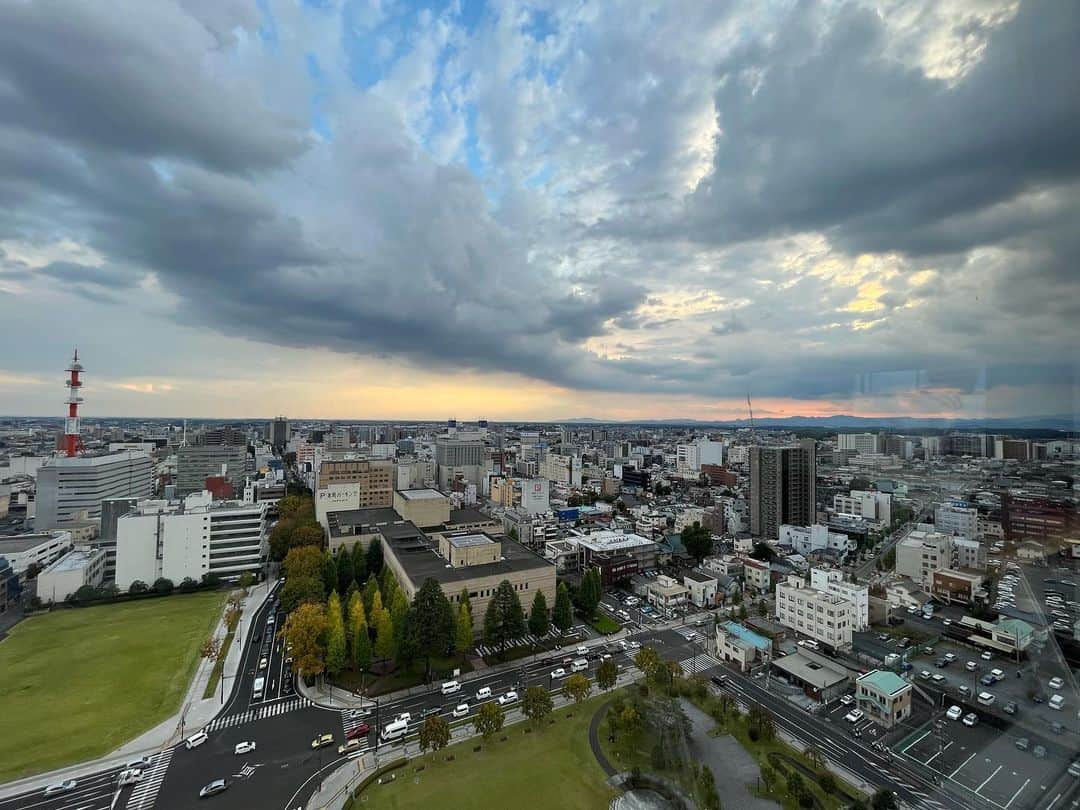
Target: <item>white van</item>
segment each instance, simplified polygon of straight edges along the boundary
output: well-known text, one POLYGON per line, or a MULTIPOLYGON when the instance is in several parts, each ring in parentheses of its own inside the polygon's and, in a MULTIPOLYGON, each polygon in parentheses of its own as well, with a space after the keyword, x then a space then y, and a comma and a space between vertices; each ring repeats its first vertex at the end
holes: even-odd
POLYGON ((492 689, 486 686, 479 689, 476 694, 476 700, 479 701, 490 699, 492 696, 492 689))
POLYGON ((583 658, 574 660, 571 664, 571 672, 579 672, 584 671, 588 669, 588 661, 583 658))
POLYGON ((208 740, 208 734, 204 731, 200 731, 190 737, 185 742, 185 747, 190 750, 202 744, 208 740))
POLYGON ((1058 710, 1062 709, 1065 701, 1062 695, 1058 694, 1054 694, 1049 700, 1048 705, 1051 709, 1058 710))
POLYGON ((442 684, 441 689, 441 693, 444 695, 449 695, 460 691, 462 687, 460 683, 455 680, 451 680, 442 684))
POLYGON ((264 677, 257 677, 254 682, 253 689, 253 698, 257 699, 261 699, 263 696, 265 681, 264 677))
POLYGON ((408 730, 408 722, 401 720, 396 720, 383 727, 380 733, 380 742, 387 743, 403 739, 406 735, 408 730))
POLYGON ((977 699, 980 704, 988 706, 994 703, 995 699, 995 696, 987 692, 980 692, 977 697, 977 699))

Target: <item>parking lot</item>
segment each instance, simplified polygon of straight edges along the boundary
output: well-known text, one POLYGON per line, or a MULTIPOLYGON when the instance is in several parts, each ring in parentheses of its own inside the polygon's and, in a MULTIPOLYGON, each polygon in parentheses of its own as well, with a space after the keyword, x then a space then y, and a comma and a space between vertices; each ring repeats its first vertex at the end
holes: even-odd
POLYGON ((1047 748, 1046 757, 1040 759, 1034 753, 1035 741, 1029 739, 1028 751, 1015 747, 1019 735, 1003 731, 981 722, 970 728, 960 722, 942 719, 939 731, 931 724, 901 741, 895 748, 896 752, 936 772, 943 786, 973 794, 997 807, 1009 809, 1031 807, 1050 789, 1066 770, 1069 760, 1068 753, 1061 747, 1047 748))

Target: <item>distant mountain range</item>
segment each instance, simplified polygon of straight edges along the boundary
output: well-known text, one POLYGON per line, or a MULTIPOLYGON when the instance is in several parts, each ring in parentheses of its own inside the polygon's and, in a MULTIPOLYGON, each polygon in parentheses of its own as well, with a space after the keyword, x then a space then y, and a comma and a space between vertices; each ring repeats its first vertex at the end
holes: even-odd
MULTIPOLYGON (((780 428, 812 427, 836 429, 840 428, 941 429, 977 429, 996 430, 1019 429, 1054 430, 1070 431, 1080 429, 1080 420, 1072 414, 1065 415, 977 419, 967 418, 951 419, 895 416, 891 417, 862 417, 850 415, 833 415, 824 417, 796 416, 777 418, 754 418, 754 427, 780 428)), ((706 421, 686 419, 629 420, 631 424, 707 426, 742 428, 750 427, 750 419, 741 419, 725 421, 706 421)), ((622 422, 585 417, 564 420, 563 424, 627 424, 622 422)))

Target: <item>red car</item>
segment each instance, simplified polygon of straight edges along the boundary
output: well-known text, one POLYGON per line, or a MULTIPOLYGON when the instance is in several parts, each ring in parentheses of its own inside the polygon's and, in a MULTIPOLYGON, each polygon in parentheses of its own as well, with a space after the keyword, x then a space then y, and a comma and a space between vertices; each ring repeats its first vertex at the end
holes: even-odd
POLYGON ((361 723, 346 733, 346 739, 350 740, 360 738, 366 736, 370 730, 369 725, 365 723, 361 723))

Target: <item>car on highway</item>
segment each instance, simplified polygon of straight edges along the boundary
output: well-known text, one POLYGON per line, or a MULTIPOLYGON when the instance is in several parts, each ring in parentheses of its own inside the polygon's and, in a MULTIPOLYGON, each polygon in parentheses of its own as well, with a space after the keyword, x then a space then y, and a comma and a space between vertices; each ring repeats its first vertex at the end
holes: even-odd
POLYGON ((424 708, 421 714, 421 719, 425 719, 431 716, 437 715, 441 712, 441 707, 437 706, 432 706, 424 708))
POLYGON ((491 687, 486 686, 480 688, 476 693, 475 697, 477 701, 481 701, 489 699, 492 697, 492 691, 491 687))
POLYGON ((467 716, 469 712, 469 705, 465 703, 457 705, 453 710, 452 713, 453 718, 458 718, 467 716))
POLYGON ((153 760, 151 756, 144 756, 127 762, 124 767, 127 769, 144 769, 150 767, 153 760))
POLYGON ((936 673, 932 675, 932 680, 935 684, 940 685, 945 681, 945 677, 941 673, 936 673))
POLYGON ((957 661, 957 656, 953 653, 946 653, 943 657, 947 662, 951 663, 957 661))
POLYGON ((587 646, 579 646, 575 649, 577 654, 583 656, 587 655, 589 651, 587 646))
POLYGON ((518 700, 518 695, 516 691, 509 691, 498 698, 498 703, 501 705, 507 705, 518 700))
POLYGON ((242 741, 234 746, 234 755, 240 755, 252 752, 256 750, 256 743, 253 741, 242 741))
POLYGON ((203 787, 199 792, 199 798, 205 798, 213 796, 223 792, 228 788, 229 784, 226 779, 216 779, 203 787))
POLYGON ((361 722, 346 733, 346 739, 358 739, 366 736, 370 731, 370 726, 365 722, 361 722))
POLYGON ((357 739, 350 739, 338 747, 338 754, 343 755, 355 752, 361 749, 363 743, 357 739))
POLYGON ((965 726, 969 727, 973 727, 977 724, 978 720, 978 715, 972 712, 965 715, 962 721, 965 726))
POLYGON ((344 716, 348 719, 360 719, 370 715, 370 711, 365 709, 354 709, 346 712, 344 716))
POLYGON ((313 749, 318 749, 333 744, 334 740, 333 734, 325 733, 314 738, 311 743, 310 747, 313 749))
POLYGON ((120 773, 118 779, 118 785, 122 787, 124 786, 136 784, 142 780, 144 776, 144 769, 140 767, 138 768, 127 768, 120 773))
POLYGON ((923 670, 919 673, 919 677, 923 680, 929 681, 931 678, 931 673, 927 670, 923 670))
POLYGON ((551 672, 549 676, 552 680, 560 679, 567 676, 567 671, 563 667, 559 667, 551 672))
POLYGON ((978 664, 973 661, 969 661, 965 664, 965 668, 969 671, 973 672, 978 669, 978 664))
POLYGON ((947 718, 951 720, 957 720, 961 719, 963 712, 962 708, 957 705, 952 705, 946 713, 947 718))
POLYGON ((850 723, 857 723, 864 717, 864 713, 860 709, 855 709, 845 715, 844 719, 850 723))

